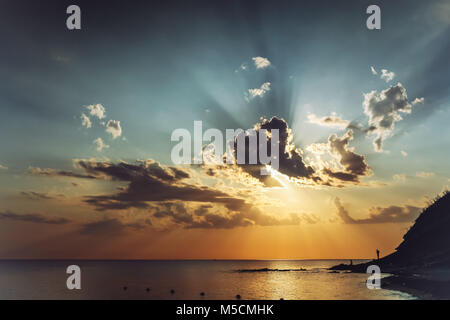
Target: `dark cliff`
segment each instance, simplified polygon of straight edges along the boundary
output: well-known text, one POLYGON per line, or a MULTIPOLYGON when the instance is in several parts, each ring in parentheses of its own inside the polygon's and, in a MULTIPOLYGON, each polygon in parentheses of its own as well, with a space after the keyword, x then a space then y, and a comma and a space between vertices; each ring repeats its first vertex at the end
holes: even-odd
POLYGON ((431 276, 439 270, 445 271, 450 269, 450 192, 447 191, 437 198, 427 207, 422 212, 416 220, 414 224, 406 233, 403 237, 402 243, 397 247, 395 252, 379 260, 357 265, 341 265, 330 268, 336 270, 349 270, 357 272, 364 272, 369 264, 378 264, 383 272, 392 273, 410 273, 427 274, 431 276))

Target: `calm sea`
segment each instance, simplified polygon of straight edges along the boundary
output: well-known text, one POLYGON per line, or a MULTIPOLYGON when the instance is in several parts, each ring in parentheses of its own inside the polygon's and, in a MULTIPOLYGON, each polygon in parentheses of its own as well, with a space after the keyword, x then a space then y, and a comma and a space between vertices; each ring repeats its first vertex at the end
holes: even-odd
MULTIPOLYGON (((238 293, 244 299, 408 299, 413 299, 412 295, 390 290, 369 290, 366 286, 367 275, 350 273, 330 273, 326 268, 349 260, 275 260, 253 261, 60 261, 31 261, 0 261, 0 299, 234 299, 238 293), (81 290, 68 290, 66 286, 66 267, 76 263, 81 269, 81 290), (238 272, 237 270, 255 270, 264 268, 278 270, 262 272, 238 272), (199 295, 204 291, 204 296, 199 295)), ((354 263, 361 262, 354 259, 354 263)))

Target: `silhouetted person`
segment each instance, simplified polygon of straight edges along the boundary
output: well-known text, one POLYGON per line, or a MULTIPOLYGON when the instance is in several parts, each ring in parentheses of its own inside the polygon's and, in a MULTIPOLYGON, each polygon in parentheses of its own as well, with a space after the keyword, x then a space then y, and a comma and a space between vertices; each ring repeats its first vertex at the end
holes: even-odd
POLYGON ((350 266, 353 266, 353 262, 354 261, 350 260, 350 266))
POLYGON ((380 256, 380 252, 377 248, 376 250, 377 256, 377 260, 379 260, 380 256))

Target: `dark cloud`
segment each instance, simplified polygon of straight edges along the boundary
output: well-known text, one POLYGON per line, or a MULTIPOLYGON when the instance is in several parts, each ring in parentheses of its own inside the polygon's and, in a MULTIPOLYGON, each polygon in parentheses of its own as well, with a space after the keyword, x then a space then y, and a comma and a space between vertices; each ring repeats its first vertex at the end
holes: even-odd
MULTIPOLYGON (((152 160, 140 161, 136 164, 121 162, 117 164, 106 162, 79 159, 74 161, 75 167, 84 171, 86 173, 80 174, 69 172, 64 172, 64 176, 77 177, 83 178, 88 176, 94 179, 109 180, 128 182, 127 186, 119 188, 117 193, 102 195, 86 196, 84 201, 93 206, 99 211, 138 208, 142 209, 149 208, 149 203, 156 203, 178 201, 212 203, 221 205, 231 212, 236 212, 250 208, 244 199, 232 196, 224 192, 202 185, 185 183, 184 180, 190 177, 188 172, 175 167, 163 166, 152 160)), ((60 171, 47 169, 43 170, 34 170, 40 174, 44 173, 50 175, 59 176, 60 171)))
POLYGON ((233 197, 223 192, 204 186, 184 183, 182 180, 188 178, 189 174, 183 170, 172 167, 162 166, 158 163, 151 160, 143 161, 136 165, 124 163, 115 164, 107 162, 98 162, 94 161, 78 160, 76 164, 90 174, 105 179, 109 179, 129 182, 128 186, 121 189, 120 192, 114 194, 94 196, 88 196, 85 201, 94 206, 99 210, 137 208, 144 208, 148 207, 148 202, 155 202, 179 200, 183 201, 200 202, 208 202, 222 204, 230 210, 239 210, 246 202, 242 199, 233 197))
POLYGON ((65 196, 61 194, 57 194, 51 195, 47 193, 43 193, 31 191, 23 191, 19 193, 21 194, 20 195, 27 198, 31 200, 51 200, 55 199, 62 198, 65 196))
POLYGON ((46 169, 42 169, 37 167, 33 167, 29 166, 27 173, 34 175, 38 175, 52 177, 59 177, 57 176, 64 177, 80 178, 87 179, 97 179, 97 176, 78 174, 73 172, 60 170, 46 169))
MULTIPOLYGON (((291 178, 301 178, 309 180, 311 182, 323 185, 344 187, 336 184, 334 180, 338 180, 344 182, 359 183, 360 177, 370 175, 371 171, 366 161, 364 156, 355 153, 349 145, 350 141, 354 138, 352 129, 348 130, 341 138, 334 134, 329 137, 327 144, 322 144, 327 151, 337 160, 341 168, 330 167, 326 166, 316 172, 313 167, 308 165, 304 162, 302 150, 296 147, 293 143, 293 137, 292 132, 285 120, 273 116, 270 120, 263 119, 254 126, 256 145, 256 150, 254 150, 255 146, 250 144, 250 133, 247 131, 236 136, 234 140, 233 156, 236 161, 238 157, 237 147, 240 139, 245 141, 245 164, 237 164, 242 170, 263 183, 266 187, 281 186, 279 182, 270 175, 261 175, 261 168, 264 166, 259 156, 259 133, 261 129, 267 130, 268 134, 266 141, 267 154, 271 155, 272 129, 278 129, 279 133, 279 140, 277 144, 279 151, 279 172, 291 178), (255 160, 256 164, 250 164, 251 155, 257 155, 255 160), (323 174, 328 177, 334 179, 327 179, 323 174)), ((205 169, 206 175, 219 177, 218 172, 223 169, 223 165, 218 165, 213 168, 209 166, 205 169)), ((360 131, 367 130, 356 124, 344 121, 347 127, 354 126, 360 131)))
POLYGON ((49 218, 42 216, 44 215, 36 214, 18 214, 11 212, 0 212, 0 219, 6 219, 18 221, 31 222, 35 223, 54 224, 65 224, 71 222, 71 221, 65 218, 49 218))
POLYGON ((337 198, 335 199, 335 203, 337 210, 337 214, 341 219, 344 223, 352 224, 356 222, 355 221, 352 217, 351 218, 348 212, 342 204, 339 198, 337 198))
POLYGON ((116 194, 95 196, 87 197, 86 202, 97 207, 98 210, 115 209, 124 209, 132 207, 141 208, 148 207, 147 202, 154 202, 178 200, 196 202, 210 202, 222 204, 231 210, 237 210, 246 202, 242 199, 234 198, 223 192, 203 186, 198 186, 186 184, 172 184, 154 179, 154 177, 145 176, 147 177, 137 177, 122 191, 116 194))
POLYGON ((349 173, 341 171, 334 171, 328 168, 324 168, 322 172, 329 176, 336 179, 347 182, 355 182, 355 183, 359 182, 359 180, 358 176, 352 173, 349 173))
POLYGON ((265 129, 268 133, 266 145, 267 147, 267 154, 271 155, 271 148, 272 138, 271 136, 272 130, 277 129, 279 132, 279 140, 276 144, 279 151, 279 167, 278 171, 290 177, 299 178, 308 178, 319 179, 314 176, 314 169, 304 163, 301 149, 297 148, 293 143, 293 137, 292 132, 285 120, 273 116, 270 120, 263 118, 260 122, 255 125, 256 138, 257 144, 256 150, 250 146, 250 139, 247 133, 242 133, 235 138, 234 147, 234 157, 237 158, 237 148, 240 135, 245 135, 245 164, 241 165, 244 171, 245 171, 254 177, 259 179, 263 182, 268 182, 269 177, 260 174, 260 169, 263 165, 263 164, 259 156, 259 147, 260 143, 259 138, 259 133, 261 129, 265 129), (250 162, 250 154, 257 154, 256 164, 251 166, 250 162))
POLYGON ((157 162, 151 159, 143 161, 139 161, 138 164, 130 164, 123 162, 116 164, 108 162, 103 162, 79 159, 74 161, 75 166, 81 168, 89 174, 97 178, 109 178, 114 180, 131 182, 140 177, 147 177, 161 181, 175 182, 189 177, 189 173, 174 167, 163 167, 157 162))
POLYGON ((171 181, 177 181, 182 179, 189 178, 189 173, 174 167, 162 167, 159 163, 152 160, 139 161, 136 165, 123 162, 115 164, 109 162, 78 159, 73 160, 75 167, 86 172, 84 173, 77 173, 69 171, 56 170, 52 169, 42 169, 34 167, 28 167, 28 173, 36 175, 55 177, 59 176, 64 177, 69 177, 87 179, 110 179, 120 181, 131 181, 140 176, 149 176, 160 180, 171 181))
MULTIPOLYGON (((302 151, 293 144, 293 136, 290 128, 285 120, 274 117, 269 120, 265 119, 258 125, 260 129, 266 129, 269 133, 273 129, 279 129, 280 167, 279 171, 291 177, 302 177, 311 178, 314 172, 313 168, 305 164, 302 157, 302 151)), ((267 142, 270 142, 270 137, 267 142)), ((270 143, 268 143, 269 147, 270 143)))
POLYGON ((282 219, 262 212, 259 209, 247 204, 242 207, 240 211, 232 211, 225 214, 215 211, 213 206, 209 205, 203 205, 194 209, 187 206, 181 202, 174 203, 164 203, 154 207, 154 217, 160 219, 167 218, 172 222, 187 229, 194 229, 198 228, 207 229, 229 229, 237 227, 243 227, 256 225, 261 226, 296 225, 303 223, 316 223, 319 219, 313 215, 298 214, 292 213, 282 219))
POLYGON ((328 146, 331 154, 337 158, 344 171, 338 171, 327 168, 323 168, 323 172, 327 175, 343 181, 358 182, 360 176, 366 176, 370 174, 370 169, 365 160, 364 156, 356 154, 349 146, 349 142, 353 139, 353 130, 349 130, 341 137, 339 137, 335 134, 331 135, 328 140, 328 146))
POLYGON ((349 224, 365 224, 388 223, 394 223, 411 222, 415 220, 418 216, 420 214, 421 208, 413 206, 408 205, 400 206, 378 207, 374 207, 370 208, 369 213, 369 217, 362 219, 355 219, 351 217, 349 213, 346 209, 341 203, 340 199, 336 197, 335 203, 337 210, 338 215, 344 223, 349 224))
POLYGON ((21 195, 30 199, 35 200, 39 200, 41 199, 45 200, 49 199, 53 199, 54 198, 44 193, 42 193, 30 191, 31 192, 20 192, 21 195))
POLYGON ((414 221, 419 215, 421 208, 413 206, 407 205, 402 206, 377 207, 370 208, 370 218, 365 219, 374 223, 397 222, 407 222, 414 221))

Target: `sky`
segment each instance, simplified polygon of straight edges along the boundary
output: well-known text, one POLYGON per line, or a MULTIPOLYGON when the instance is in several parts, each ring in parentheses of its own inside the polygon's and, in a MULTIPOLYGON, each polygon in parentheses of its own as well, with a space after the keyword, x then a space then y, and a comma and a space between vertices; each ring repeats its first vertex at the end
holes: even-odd
POLYGON ((217 1, 6 1, 0 4, 0 203, 0 258, 173 259, 297 259, 374 258, 377 247, 383 256, 393 251, 426 204, 450 185, 449 154, 450 129, 449 51, 450 5, 445 1, 377 1, 381 11, 381 30, 369 30, 366 26, 368 1, 217 1), (194 121, 202 121, 203 129, 280 129, 280 168, 265 178, 256 173, 261 165, 177 165, 170 156, 176 142, 170 140, 175 129, 194 130, 194 121), (67 7, 75 3, 81 8, 81 30, 66 29, 67 7))

